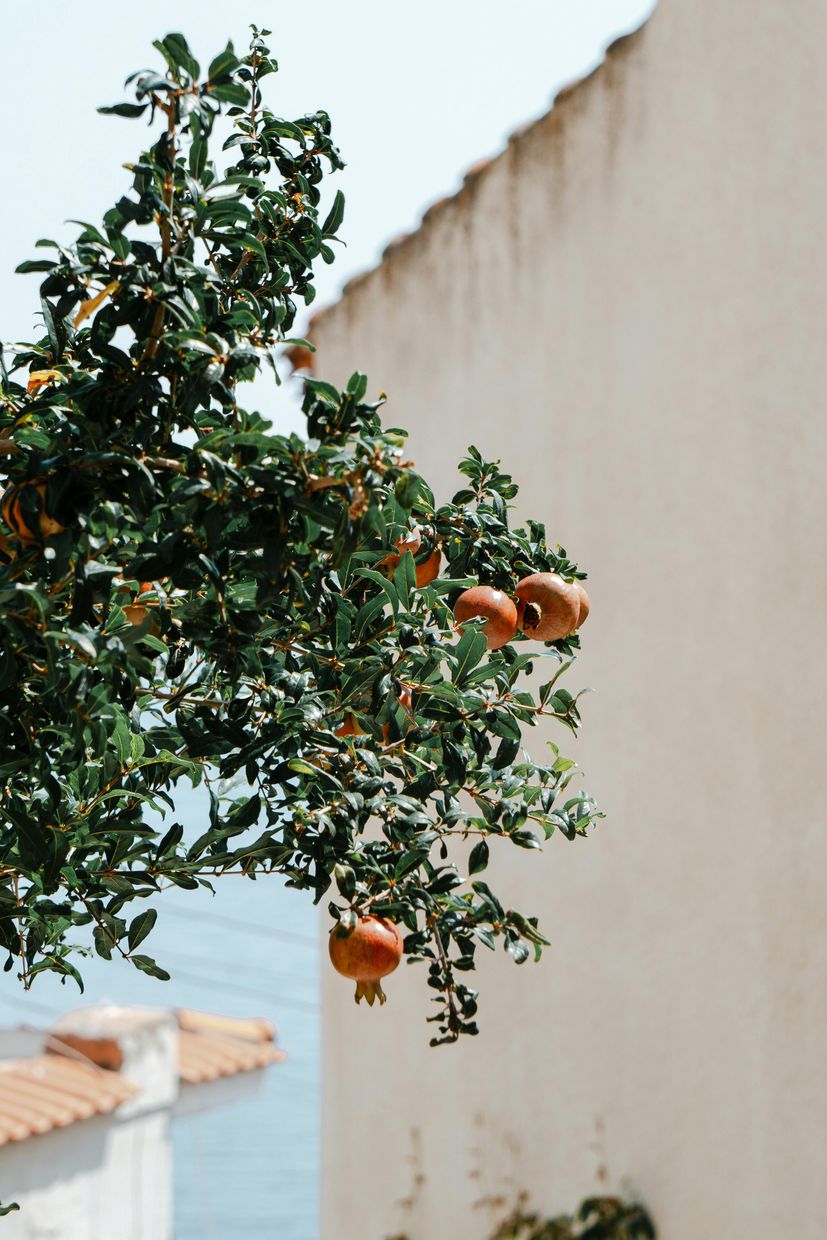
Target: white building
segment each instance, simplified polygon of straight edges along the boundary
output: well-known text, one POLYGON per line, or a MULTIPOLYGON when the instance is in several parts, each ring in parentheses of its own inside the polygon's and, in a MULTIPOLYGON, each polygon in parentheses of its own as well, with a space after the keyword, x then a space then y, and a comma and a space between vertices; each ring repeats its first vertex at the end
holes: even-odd
POLYGON ((603 65, 435 208, 313 324, 319 375, 341 383, 356 368, 389 394, 389 424, 411 428, 411 454, 444 497, 459 486, 454 466, 471 441, 522 482, 520 513, 537 517, 591 574, 592 611, 568 685, 598 687, 584 705, 585 731, 572 750, 609 818, 587 841, 552 840, 542 856, 498 849, 495 878, 507 901, 539 914, 554 944, 538 967, 485 957, 481 974, 480 1038, 449 1049, 428 1050, 427 993, 418 969, 393 975, 385 1009, 357 1009, 338 976, 326 977, 324 1239, 485 1240, 500 1209, 525 1189, 538 1207, 557 1213, 594 1190, 630 1186, 645 1197, 666 1240, 822 1240, 827 1094, 824 1041, 827 1024, 827 841, 821 768, 827 723, 825 426, 827 286, 827 5, 821 0, 745 4, 742 0, 662 0, 647 25, 609 50, 603 65))
POLYGON ((274 1030, 267 1020, 247 1020, 190 1012, 106 1006, 85 1008, 65 1015, 48 1034, 12 1030, 0 1032, 0 1201, 16 1201, 21 1209, 3 1218, 3 1240, 171 1240, 173 1175, 170 1126, 177 1117, 235 1101, 259 1086, 264 1068, 285 1058, 273 1042, 274 1030))

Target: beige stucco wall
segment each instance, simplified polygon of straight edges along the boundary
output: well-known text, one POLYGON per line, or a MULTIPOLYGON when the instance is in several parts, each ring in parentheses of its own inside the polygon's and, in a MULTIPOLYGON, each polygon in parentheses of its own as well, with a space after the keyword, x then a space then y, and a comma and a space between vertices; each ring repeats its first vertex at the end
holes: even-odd
POLYGON ((555 944, 539 967, 484 960, 479 1040, 432 1052, 427 1047, 425 986, 418 970, 394 976, 385 1010, 357 1009, 340 978, 326 979, 324 1240, 380 1240, 403 1231, 414 1240, 483 1240, 496 1210, 478 1202, 526 1189, 540 1207, 561 1210, 602 1185, 634 1187, 650 1203, 665 1240, 823 1239, 827 1125, 827 921, 823 749, 827 717, 825 537, 825 475, 827 132, 827 9, 822 0, 747 5, 741 0, 664 0, 647 26, 474 180, 316 322, 320 374, 340 381, 357 366, 390 395, 389 420, 412 428, 413 456, 447 496, 455 485, 454 465, 469 441, 504 460, 523 485, 520 511, 546 519, 551 533, 590 571, 593 611, 569 685, 596 685, 575 752, 610 817, 588 842, 553 839, 543 855, 501 852, 497 881, 515 903, 540 912, 555 944))

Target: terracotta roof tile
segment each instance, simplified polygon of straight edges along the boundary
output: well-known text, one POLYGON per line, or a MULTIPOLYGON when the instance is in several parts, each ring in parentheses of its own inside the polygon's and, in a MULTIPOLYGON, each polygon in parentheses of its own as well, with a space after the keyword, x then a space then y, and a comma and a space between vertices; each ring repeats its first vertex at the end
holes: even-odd
MULTIPOLYGON (((63 1033, 47 1036, 47 1052, 31 1058, 0 1061, 0 1147, 101 1114, 109 1113, 139 1092, 138 1087, 115 1071, 96 1066, 95 1060, 115 1068, 124 1058, 115 1039, 88 1038, 63 1033)), ((194 1011, 176 1012, 179 1028, 179 1076, 184 1083, 196 1084, 259 1069, 283 1060, 287 1055, 273 1044, 276 1030, 270 1021, 262 1018, 236 1018, 194 1011)))
POLYGON ((33 1058, 0 1063, 0 1146, 101 1114, 110 1112, 137 1093, 136 1086, 118 1075, 81 1062, 55 1055, 42 1055, 33 1058))
POLYGON ((191 1032, 182 1028, 179 1033, 179 1074, 182 1081, 188 1084, 198 1084, 257 1069, 282 1061, 287 1054, 268 1041, 252 1041, 205 1032, 201 1033, 191 1032))
POLYGON ((272 1022, 265 1018, 239 1018, 187 1009, 180 1009, 175 1013, 180 1028, 188 1032, 211 1033, 251 1042, 271 1042, 275 1040, 276 1031, 272 1022))

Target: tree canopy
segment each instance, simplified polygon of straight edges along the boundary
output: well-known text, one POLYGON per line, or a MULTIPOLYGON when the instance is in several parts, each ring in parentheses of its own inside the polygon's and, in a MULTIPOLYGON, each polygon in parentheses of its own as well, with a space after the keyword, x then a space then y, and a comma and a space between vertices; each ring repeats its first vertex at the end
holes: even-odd
POLYGON ((472 447, 459 465, 463 486, 441 504, 405 454, 405 432, 384 426, 365 377, 356 371, 343 391, 315 377, 303 381, 306 436, 283 435, 243 400, 244 383, 277 367, 301 303, 313 301, 313 264, 331 262, 345 207, 341 192, 322 197, 323 173, 343 167, 326 112, 281 120, 264 105, 262 83, 277 67, 259 30, 245 56, 226 46, 203 72, 180 33, 155 42, 163 64, 127 79, 134 98, 100 110, 149 124, 151 142, 128 168, 132 184, 98 224, 83 223, 73 246, 42 239, 43 255, 17 269, 41 274, 42 335, 0 353, 0 463, 4 470, 0 640, 0 942, 26 987, 45 969, 79 980, 76 927, 89 926, 99 955, 119 953, 148 974, 168 976, 143 948, 157 914, 145 901, 166 887, 197 888, 232 872, 258 879, 275 872, 319 901, 346 927, 370 910, 404 927, 406 957, 423 962, 435 1001, 435 1043, 475 1031, 476 994, 463 979, 474 968, 476 948, 501 942, 518 964, 546 943, 535 918, 504 906, 482 877, 494 844, 534 850, 555 831, 570 839, 585 835, 598 813, 588 795, 570 790, 576 766, 553 748, 538 762, 522 748, 522 731, 549 715, 573 732, 579 725, 578 700, 559 683, 579 644, 577 635, 546 645, 521 638, 490 652, 480 622, 456 628, 452 608, 461 591, 484 582, 512 594, 517 580, 535 570, 585 576, 536 522, 509 528, 516 484, 472 447), (209 808, 198 825, 181 821, 174 793, 183 780, 207 789, 209 808), (438 550, 442 574, 419 586, 417 569, 438 550), (552 668, 536 694, 525 683, 538 657, 552 668))

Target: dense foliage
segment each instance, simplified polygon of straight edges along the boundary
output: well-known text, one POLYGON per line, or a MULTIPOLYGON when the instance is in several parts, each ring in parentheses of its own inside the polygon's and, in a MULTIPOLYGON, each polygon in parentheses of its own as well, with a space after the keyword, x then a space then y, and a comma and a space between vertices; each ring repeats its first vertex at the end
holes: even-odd
MULTIPOLYGON (((628 1203, 617 1197, 594 1197, 584 1200, 573 1214, 558 1215, 550 1218, 528 1207, 525 1194, 521 1194, 518 1203, 495 1227, 487 1240, 656 1240, 657 1233, 652 1219, 645 1207, 638 1203, 628 1203)), ((389 1240, 410 1240, 406 1235, 397 1235, 389 1240)))
POLYGON ((616 1197, 595 1197, 583 1201, 573 1216, 565 1215, 547 1218, 536 1212, 518 1208, 502 1222, 491 1236, 489 1240, 655 1240, 657 1234, 652 1220, 645 1208, 637 1203, 626 1203, 616 1197))
POLYGON ((492 841, 533 849, 556 830, 570 839, 585 834, 596 813, 588 796, 568 792, 575 764, 553 752, 537 763, 521 749, 521 729, 547 714, 574 731, 579 722, 576 699, 558 684, 578 637, 545 646, 520 640, 490 654, 478 623, 454 628, 451 606, 462 588, 483 581, 508 591, 532 569, 582 576, 537 524, 508 528, 515 483, 473 449, 460 465, 465 485, 441 506, 404 456, 404 432, 385 428, 360 373, 341 391, 315 378, 304 381, 307 437, 277 435, 261 414, 240 404, 242 384, 269 368, 277 380, 278 348, 289 340, 299 301, 311 302, 313 262, 330 262, 344 207, 340 192, 321 210, 322 169, 342 167, 325 112, 282 121, 263 105, 261 82, 277 68, 257 30, 245 57, 226 47, 202 73, 182 35, 172 34, 155 44, 165 67, 132 75, 134 100, 101 110, 148 121, 155 138, 130 168, 132 185, 96 226, 84 223, 73 247, 41 240, 49 254, 18 269, 41 274, 42 337, 5 351, 0 372, 0 462, 7 473, 0 592, 0 764, 3 782, 0 845, 0 942, 26 985, 43 969, 77 977, 74 928, 90 926, 100 955, 120 954, 156 977, 166 972, 140 949, 157 916, 152 907, 131 916, 127 907, 171 885, 192 889, 227 873, 280 874, 318 901, 332 892, 331 915, 347 924, 368 909, 404 924, 408 959, 425 961, 437 1004, 438 1042, 475 1030, 475 993, 459 978, 474 967, 475 947, 500 940, 518 963, 545 944, 535 920, 504 907, 482 879, 492 841), (176 815, 174 790, 182 779, 207 788, 209 808, 195 830, 176 815), (444 574, 418 589, 414 555, 403 548, 415 525, 421 530, 420 561, 440 547, 444 574), (553 672, 535 697, 523 684, 534 661, 545 654, 553 672), (221 114, 227 165, 219 168, 212 155, 221 114))

